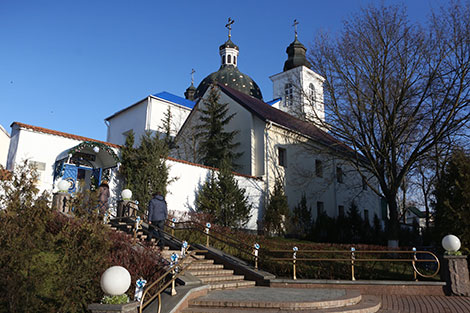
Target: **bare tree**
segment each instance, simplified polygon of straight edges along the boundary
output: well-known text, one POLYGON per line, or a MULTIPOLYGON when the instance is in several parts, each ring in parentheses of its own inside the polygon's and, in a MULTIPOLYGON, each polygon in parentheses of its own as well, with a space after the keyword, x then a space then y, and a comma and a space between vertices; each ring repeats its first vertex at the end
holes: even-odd
POLYGON ((324 77, 324 95, 325 115, 324 127, 356 151, 350 161, 365 177, 369 172, 377 178, 380 189, 370 186, 379 194, 385 196, 390 212, 390 239, 398 239, 398 210, 397 195, 406 176, 415 164, 444 139, 455 136, 465 125, 469 117, 470 67, 470 4, 452 3, 431 16, 428 26, 424 28, 411 24, 407 18, 405 9, 394 6, 368 7, 344 23, 344 31, 334 40, 326 35, 320 35, 311 51, 310 58, 314 71, 324 77))

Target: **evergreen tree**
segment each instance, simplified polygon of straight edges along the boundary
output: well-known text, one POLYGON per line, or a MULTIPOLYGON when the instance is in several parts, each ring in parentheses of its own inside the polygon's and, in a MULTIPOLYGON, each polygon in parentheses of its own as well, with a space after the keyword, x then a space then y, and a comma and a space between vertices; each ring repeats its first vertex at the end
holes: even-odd
POLYGON ((249 220, 250 216, 251 206, 245 193, 245 189, 239 187, 230 167, 230 161, 225 158, 220 164, 220 170, 216 178, 214 171, 211 172, 209 180, 205 183, 196 198, 196 209, 198 211, 210 214, 214 218, 214 222, 223 226, 239 228, 245 226, 249 220))
POLYGON ((293 228, 293 232, 297 235, 301 237, 305 237, 311 231, 312 225, 312 221, 311 208, 307 208, 307 202, 305 193, 303 193, 300 201, 298 204, 293 210, 293 214, 291 219, 293 228))
POLYGON ((281 179, 276 179, 273 192, 270 195, 269 202, 265 212, 264 219, 264 226, 265 230, 268 234, 273 233, 279 235, 283 235, 285 232, 285 223, 289 215, 289 209, 288 205, 287 198, 284 192, 284 188, 281 179))
POLYGON ((166 159, 168 155, 168 148, 165 142, 149 132, 146 132, 141 138, 141 142, 138 148, 133 148, 133 134, 131 133, 126 140, 126 143, 122 150, 122 163, 120 171, 125 180, 125 187, 132 190, 134 198, 139 201, 141 208, 145 210, 148 203, 156 191, 160 191, 164 196, 166 193, 166 187, 169 182, 169 171, 166 164, 166 159))
POLYGON ((350 232, 349 237, 350 243, 356 243, 360 242, 363 225, 363 221, 358 208, 355 202, 352 202, 348 211, 348 215, 347 218, 350 226, 350 232))
POLYGON ((442 174, 435 187, 435 196, 436 202, 434 203, 435 225, 435 231, 436 241, 440 242, 445 235, 452 234, 460 238, 463 250, 468 253, 470 250, 470 154, 461 150, 457 150, 452 153, 451 158, 446 165, 442 174))
POLYGON ((168 149, 173 149, 175 146, 175 142, 171 135, 171 126, 173 118, 173 114, 172 116, 170 105, 167 110, 164 114, 164 116, 162 120, 162 127, 161 129, 163 134, 163 138, 162 138, 168 149))
MULTIPOLYGON (((226 159, 230 160, 234 163, 241 155, 241 153, 236 153, 232 151, 240 144, 233 141, 238 132, 236 131, 226 132, 224 129, 236 114, 227 115, 228 111, 228 104, 219 103, 220 95, 214 85, 210 90, 208 98, 204 101, 205 107, 200 109, 201 115, 200 119, 202 123, 197 125, 195 138, 198 142, 198 149, 199 161, 205 165, 218 168, 221 160, 226 159)), ((234 164, 232 164, 231 168, 235 168, 234 164)))

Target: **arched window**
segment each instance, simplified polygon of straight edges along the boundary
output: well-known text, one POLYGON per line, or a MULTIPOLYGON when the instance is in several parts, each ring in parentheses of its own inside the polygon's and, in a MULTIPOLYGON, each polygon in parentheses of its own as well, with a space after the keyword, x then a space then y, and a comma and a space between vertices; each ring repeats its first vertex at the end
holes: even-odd
POLYGON ((316 97, 315 88, 313 84, 311 82, 309 85, 309 89, 308 93, 309 101, 313 103, 315 102, 316 97))
POLYGON ((223 55, 222 58, 222 65, 226 64, 225 63, 225 55, 223 55))
POLYGON ((228 55, 227 58, 227 63, 230 64, 231 62, 231 55, 228 55))
POLYGON ((234 62, 233 62, 236 66, 236 56, 234 56, 233 59, 234 62))
POLYGON ((285 101, 284 105, 287 106, 291 106, 293 103, 293 87, 291 83, 287 83, 286 85, 285 83, 285 101))

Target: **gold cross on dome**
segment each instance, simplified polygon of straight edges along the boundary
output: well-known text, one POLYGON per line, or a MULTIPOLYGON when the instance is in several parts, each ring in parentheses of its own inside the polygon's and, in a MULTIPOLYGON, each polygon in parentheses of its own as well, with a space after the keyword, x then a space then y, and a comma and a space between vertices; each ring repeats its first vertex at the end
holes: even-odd
POLYGON ((231 32, 232 24, 234 23, 234 19, 233 21, 229 16, 228 21, 228 22, 225 26, 228 30, 229 31, 228 34, 229 40, 231 37, 231 32))

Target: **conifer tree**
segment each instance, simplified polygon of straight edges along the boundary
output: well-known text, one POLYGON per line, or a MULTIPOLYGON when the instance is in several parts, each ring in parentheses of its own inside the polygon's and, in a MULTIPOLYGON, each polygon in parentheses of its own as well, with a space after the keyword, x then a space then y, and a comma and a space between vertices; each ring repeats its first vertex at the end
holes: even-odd
POLYGON ((434 193, 436 198, 434 205, 435 229, 436 242, 440 242, 445 235, 452 234, 460 238, 462 242, 462 248, 467 254, 470 250, 470 154, 466 153, 462 150, 457 150, 452 153, 450 161, 446 165, 443 172, 436 184, 434 193))
POLYGON ((163 138, 162 138, 168 149, 173 149, 175 146, 174 138, 172 138, 171 133, 171 127, 173 120, 173 115, 172 115, 170 106, 168 106, 167 110, 164 114, 164 116, 162 119, 162 125, 161 130, 163 134, 163 138))
POLYGON ((196 198, 196 209, 198 211, 210 214, 214 218, 214 222, 223 226, 239 228, 245 226, 250 219, 251 206, 245 193, 245 189, 239 187, 230 167, 230 161, 225 158, 220 164, 220 170, 217 175, 212 171, 208 180, 203 186, 196 198))
POLYGON ((138 148, 133 148, 133 134, 129 135, 126 141, 126 144, 122 150, 122 163, 120 171, 125 180, 125 187, 132 190, 134 198, 139 201, 141 207, 144 211, 154 192, 159 191, 164 195, 166 194, 166 187, 169 182, 169 171, 166 163, 166 159, 168 155, 168 148, 164 140, 160 139, 156 135, 152 135, 150 132, 146 132, 141 138, 141 142, 138 148))
POLYGON ((311 208, 307 208, 307 202, 305 193, 303 193, 300 201, 297 206, 293 210, 292 220, 294 231, 295 233, 303 237, 304 237, 310 232, 312 225, 312 221, 311 208))
POLYGON ((289 210, 288 205, 287 198, 284 192, 284 188, 281 179, 276 179, 273 192, 270 195, 269 202, 265 212, 264 220, 265 226, 264 224, 265 231, 279 235, 284 234, 285 230, 285 223, 289 215, 289 210))
MULTIPOLYGON (((228 103, 220 104, 220 94, 214 85, 210 90, 208 98, 204 101, 205 107, 200 109, 201 115, 200 119, 202 123, 197 125, 195 138, 198 142, 198 149, 199 161, 205 165, 218 168, 221 160, 226 159, 236 162, 236 159, 240 157, 242 153, 235 153, 234 150, 240 143, 233 142, 238 131, 227 132, 224 129, 236 114, 227 115, 228 111, 228 103)), ((236 167, 233 162, 231 165, 232 168, 236 167)))

